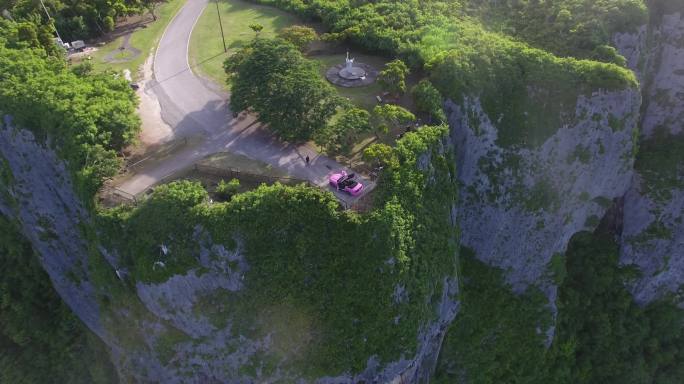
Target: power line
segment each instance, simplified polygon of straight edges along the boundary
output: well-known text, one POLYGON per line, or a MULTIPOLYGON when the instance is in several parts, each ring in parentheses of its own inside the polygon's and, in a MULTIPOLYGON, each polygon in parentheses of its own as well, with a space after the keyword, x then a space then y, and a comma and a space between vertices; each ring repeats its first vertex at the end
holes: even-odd
POLYGON ((43 1, 44 0, 40 0, 40 2, 47 16, 49 21, 58 37, 61 42, 64 43, 54 23, 54 21, 50 15, 43 1))
POLYGON ((216 0, 215 3, 218 17, 221 34, 222 40, 223 41, 224 53, 228 51, 227 50, 222 23, 219 8, 218 4, 218 0, 216 0))

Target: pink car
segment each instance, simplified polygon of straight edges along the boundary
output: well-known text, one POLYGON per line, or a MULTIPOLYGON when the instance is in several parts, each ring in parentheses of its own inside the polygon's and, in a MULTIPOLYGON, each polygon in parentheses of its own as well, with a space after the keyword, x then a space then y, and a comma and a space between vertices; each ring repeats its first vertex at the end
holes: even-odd
POLYGON ((355 174, 348 174, 344 171, 339 171, 332 173, 329 177, 329 184, 338 190, 346 192, 353 196, 358 196, 362 191, 364 187, 362 184, 354 180, 355 174))

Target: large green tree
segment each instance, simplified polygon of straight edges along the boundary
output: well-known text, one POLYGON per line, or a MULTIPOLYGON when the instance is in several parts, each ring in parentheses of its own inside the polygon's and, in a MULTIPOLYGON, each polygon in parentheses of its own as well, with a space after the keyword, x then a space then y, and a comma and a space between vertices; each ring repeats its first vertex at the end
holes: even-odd
POLYGON ((359 139, 360 135, 371 130, 370 117, 370 113, 363 109, 352 107, 342 111, 334 122, 330 124, 316 135, 316 143, 326 148, 327 152, 332 154, 343 153, 349 153, 353 146, 359 139))
POLYGON ((425 79, 420 81, 417 85, 412 88, 412 94, 417 111, 428 115, 429 119, 436 119, 443 122, 443 121, 447 120, 442 107, 443 101, 441 94, 432 84, 429 80, 425 79))
POLYGON ((271 130, 280 137, 289 141, 302 141, 310 139, 317 132, 325 128, 330 117, 334 115, 341 101, 332 87, 321 79, 314 63, 307 59, 291 44, 281 39, 260 39, 255 40, 240 51, 226 60, 225 69, 230 78, 231 98, 231 106, 233 110, 240 111, 250 108, 258 114, 261 121, 268 124, 271 130))
POLYGON ((390 104, 378 105, 373 109, 372 120, 374 128, 375 128, 376 136, 380 133, 386 134, 390 131, 415 120, 415 115, 401 106, 390 104))
POLYGON ((386 64, 384 69, 379 73, 378 80, 379 84, 383 87, 383 89, 392 94, 403 94, 406 90, 406 83, 405 79, 409 72, 408 68, 402 60, 396 59, 386 64))

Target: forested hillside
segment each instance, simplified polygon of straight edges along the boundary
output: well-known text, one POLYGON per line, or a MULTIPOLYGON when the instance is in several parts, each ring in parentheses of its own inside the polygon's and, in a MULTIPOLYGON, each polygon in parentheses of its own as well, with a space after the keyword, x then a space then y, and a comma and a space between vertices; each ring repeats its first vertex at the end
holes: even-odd
POLYGON ((0 10, 5 10, 11 19, 17 21, 23 34, 35 36, 46 48, 53 49, 52 37, 56 28, 65 42, 93 38, 112 31, 118 18, 148 11, 152 13, 159 0, 124 0, 104 1, 70 0, 66 1, 58 0, 43 0, 45 8, 38 1, 26 0, 6 0, 0 6, 0 10), (52 17, 54 21, 48 20, 48 14, 52 17))
MULTIPOLYGON (((90 65, 68 65, 53 41, 53 25, 37 2, 21 0, 1 3, 0 40, 0 267, 0 382, 108 383, 121 382, 279 382, 356 383, 360 382, 513 383, 684 383, 684 321, 680 245, 684 196, 681 112, 684 72, 677 66, 683 46, 682 1, 600 0, 497 1, 479 0, 252 0, 289 11, 317 24, 327 45, 383 55, 396 68, 417 78, 414 90, 419 110, 444 121, 438 126, 412 125, 413 113, 390 103, 375 107, 372 114, 340 99, 304 52, 306 45, 258 36, 264 25, 249 25, 251 42, 224 63, 235 96, 230 107, 258 114, 278 137, 293 142, 319 140, 333 153, 342 146, 354 147, 355 130, 402 128, 399 140, 365 147, 364 160, 379 172, 366 213, 345 208, 334 195, 313 185, 263 185, 239 194, 223 180, 223 193, 211 194, 199 182, 179 181, 157 186, 132 204, 107 209, 94 198, 105 180, 121 172, 122 151, 139 136, 138 98, 119 72, 92 73, 90 65), (383 110, 402 114, 381 119, 383 110), (326 135, 343 138, 328 143, 326 135)), ((155 1, 44 1, 66 41, 110 33, 117 18, 154 9, 155 1)))

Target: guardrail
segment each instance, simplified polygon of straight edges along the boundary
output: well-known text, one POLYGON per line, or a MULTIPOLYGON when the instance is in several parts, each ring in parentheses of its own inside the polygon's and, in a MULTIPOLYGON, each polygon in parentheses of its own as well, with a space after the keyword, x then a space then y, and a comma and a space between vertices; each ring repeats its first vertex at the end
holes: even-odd
POLYGON ((194 164, 193 169, 196 173, 227 179, 234 178, 242 180, 248 180, 258 182, 263 182, 272 183, 279 182, 285 184, 299 184, 301 183, 310 184, 309 181, 295 178, 265 175, 241 171, 230 167, 224 168, 215 167, 201 164, 194 164))

